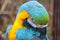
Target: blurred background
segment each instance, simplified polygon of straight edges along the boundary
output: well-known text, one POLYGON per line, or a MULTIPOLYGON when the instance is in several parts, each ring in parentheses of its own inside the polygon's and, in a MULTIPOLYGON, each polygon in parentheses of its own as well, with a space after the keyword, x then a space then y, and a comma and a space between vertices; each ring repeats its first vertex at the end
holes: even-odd
MULTIPOLYGON (((26 2, 30 0, 0 0, 0 40, 6 40, 5 36, 4 35, 5 32, 8 25, 12 25, 13 24, 16 17, 16 16, 18 9, 20 6, 21 5, 26 2)), ((49 24, 48 31, 50 32, 47 33, 50 39, 51 40, 52 40, 52 36, 53 24, 53 15, 52 17, 53 13, 53 7, 54 3, 53 5, 54 1, 52 0, 36 0, 39 2, 44 5, 48 12, 50 16, 49 24)))

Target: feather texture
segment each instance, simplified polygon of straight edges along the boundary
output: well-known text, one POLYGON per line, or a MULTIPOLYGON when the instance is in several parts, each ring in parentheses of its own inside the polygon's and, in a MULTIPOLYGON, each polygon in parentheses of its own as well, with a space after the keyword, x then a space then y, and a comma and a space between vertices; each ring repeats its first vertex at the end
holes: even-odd
MULTIPOLYGON (((47 24, 49 20, 49 16, 48 13, 43 5, 36 1, 31 1, 27 2, 22 5, 21 6, 18 11, 18 13, 16 17, 16 19, 13 25, 12 24, 12 28, 11 26, 7 28, 6 35, 8 38, 8 40, 41 40, 38 36, 40 36, 40 32, 37 31, 37 33, 34 29, 33 31, 33 28, 28 29, 24 26, 23 25, 23 21, 27 18, 31 17, 38 23, 42 25, 43 25, 47 24)), ((45 35, 42 40, 47 40, 48 40, 46 35, 45 35)), ((27 25, 27 24, 26 23, 26 25, 27 25)), ((29 27, 29 26, 28 25, 28 27, 29 27)))

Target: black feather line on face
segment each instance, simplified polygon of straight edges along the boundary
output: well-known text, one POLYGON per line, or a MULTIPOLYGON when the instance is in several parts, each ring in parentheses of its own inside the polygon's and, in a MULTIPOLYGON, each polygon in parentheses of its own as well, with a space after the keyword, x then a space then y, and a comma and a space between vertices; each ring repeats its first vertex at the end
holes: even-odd
POLYGON ((26 18, 23 23, 23 27, 24 25, 27 29, 32 28, 32 24, 31 26, 27 21, 27 18, 26 18))
POLYGON ((35 28, 27 22, 27 18, 26 18, 23 23, 24 26, 28 29, 33 28, 33 30, 40 32, 42 36, 45 35, 46 35, 46 27, 42 28, 35 28))

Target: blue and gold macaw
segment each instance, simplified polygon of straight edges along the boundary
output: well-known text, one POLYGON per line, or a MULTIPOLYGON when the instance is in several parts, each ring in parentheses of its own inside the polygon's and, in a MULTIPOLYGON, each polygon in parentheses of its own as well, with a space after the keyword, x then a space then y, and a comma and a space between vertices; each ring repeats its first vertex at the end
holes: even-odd
POLYGON ((13 25, 11 25, 7 28, 6 32, 6 36, 8 40, 48 40, 48 38, 46 34, 46 29, 48 25, 49 20, 49 16, 48 13, 43 5, 36 1, 31 1, 27 2, 20 6, 20 7, 17 14, 16 19, 13 25))

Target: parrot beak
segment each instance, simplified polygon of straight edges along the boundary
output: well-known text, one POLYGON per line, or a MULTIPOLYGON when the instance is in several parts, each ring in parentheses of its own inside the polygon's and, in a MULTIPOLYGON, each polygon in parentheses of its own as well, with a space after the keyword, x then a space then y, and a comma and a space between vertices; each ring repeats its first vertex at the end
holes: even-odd
POLYGON ((37 28, 41 28, 48 27, 48 24, 44 25, 41 25, 35 22, 32 18, 28 18, 27 21, 31 26, 32 24, 32 27, 37 28))

